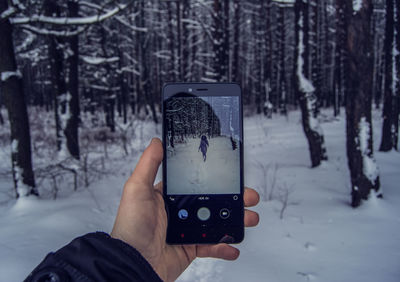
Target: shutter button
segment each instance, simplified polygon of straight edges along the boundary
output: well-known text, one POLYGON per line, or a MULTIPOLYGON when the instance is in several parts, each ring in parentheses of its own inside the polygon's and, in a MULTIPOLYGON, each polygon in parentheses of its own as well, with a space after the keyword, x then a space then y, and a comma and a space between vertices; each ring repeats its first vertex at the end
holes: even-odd
POLYGON ((197 212, 197 216, 200 220, 205 221, 209 219, 211 214, 209 209, 205 207, 200 208, 197 212))

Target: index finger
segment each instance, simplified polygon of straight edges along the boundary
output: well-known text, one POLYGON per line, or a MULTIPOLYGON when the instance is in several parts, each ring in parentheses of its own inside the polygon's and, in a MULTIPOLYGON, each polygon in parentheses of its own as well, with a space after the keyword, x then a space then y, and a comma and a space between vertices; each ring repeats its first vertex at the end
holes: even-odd
POLYGON ((139 160, 136 166, 134 171, 128 181, 143 183, 152 186, 154 182, 158 169, 163 158, 163 149, 161 140, 157 138, 153 138, 149 146, 145 150, 139 160))
POLYGON ((258 192, 251 188, 247 187, 245 187, 244 194, 244 201, 245 207, 251 207, 257 205, 260 199, 258 192))

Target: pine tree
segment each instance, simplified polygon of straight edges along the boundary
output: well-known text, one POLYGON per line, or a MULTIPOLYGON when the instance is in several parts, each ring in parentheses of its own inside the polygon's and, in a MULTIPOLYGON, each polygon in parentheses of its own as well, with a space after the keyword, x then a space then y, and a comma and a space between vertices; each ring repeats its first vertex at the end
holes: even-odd
POLYGON ((358 2, 354 1, 353 3, 344 1, 344 10, 346 14, 347 51, 346 72, 347 79, 346 92, 346 116, 347 138, 347 155, 349 168, 351 177, 352 199, 351 205, 354 207, 360 206, 362 200, 367 200, 372 189, 377 195, 381 197, 379 175, 377 165, 373 155, 373 146, 371 116, 372 86, 372 51, 370 27, 372 12, 372 5, 371 0, 363 0, 358 2))
POLYGON ((312 167, 320 166, 322 160, 327 160, 326 151, 324 141, 324 136, 317 117, 315 114, 315 109, 317 105, 317 101, 315 93, 315 88, 312 83, 310 77, 306 77, 307 74, 311 76, 311 70, 308 63, 310 54, 310 46, 308 43, 309 37, 308 4, 304 3, 303 0, 297 0, 295 4, 295 9, 296 15, 295 19, 296 23, 296 51, 295 80, 297 95, 301 109, 303 129, 308 141, 312 167))
POLYGON ((398 12, 400 8, 399 1, 393 0, 387 0, 386 9, 385 47, 385 89, 384 98, 383 117, 382 138, 379 150, 386 152, 393 149, 398 150, 399 114, 399 106, 400 84, 399 78, 400 56, 399 54, 400 50, 400 46, 398 46, 398 37, 400 36, 398 12))
MULTIPOLYGON (((38 195, 35 185, 34 173, 32 168, 31 145, 29 122, 25 98, 23 90, 21 73, 17 68, 15 57, 13 40, 12 35, 12 27, 8 18, 0 20, 0 88, 7 109, 10 122, 11 136, 11 156, 14 185, 17 198, 34 194, 38 195)), ((0 0, 0 16, 8 9, 8 0, 0 0)))

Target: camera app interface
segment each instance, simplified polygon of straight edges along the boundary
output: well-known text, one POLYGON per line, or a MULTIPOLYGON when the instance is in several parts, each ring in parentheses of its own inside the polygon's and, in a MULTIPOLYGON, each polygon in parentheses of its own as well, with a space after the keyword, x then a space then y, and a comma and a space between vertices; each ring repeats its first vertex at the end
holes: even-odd
POLYGON ((233 194, 240 193, 240 131, 239 108, 239 96, 222 96, 192 97, 188 95, 184 97, 171 97, 165 102, 166 123, 167 161, 167 195, 212 194, 233 194))

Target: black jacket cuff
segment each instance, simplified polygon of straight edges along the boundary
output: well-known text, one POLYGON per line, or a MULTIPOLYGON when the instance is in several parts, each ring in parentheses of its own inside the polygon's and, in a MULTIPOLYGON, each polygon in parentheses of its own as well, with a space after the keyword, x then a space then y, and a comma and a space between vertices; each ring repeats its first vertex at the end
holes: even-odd
POLYGON ((48 254, 44 260, 35 268, 25 281, 58 281, 62 282, 67 281, 162 281, 150 265, 137 250, 120 240, 112 238, 107 234, 102 232, 90 233, 76 239, 56 252, 48 254))

